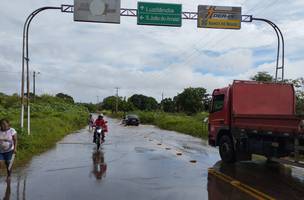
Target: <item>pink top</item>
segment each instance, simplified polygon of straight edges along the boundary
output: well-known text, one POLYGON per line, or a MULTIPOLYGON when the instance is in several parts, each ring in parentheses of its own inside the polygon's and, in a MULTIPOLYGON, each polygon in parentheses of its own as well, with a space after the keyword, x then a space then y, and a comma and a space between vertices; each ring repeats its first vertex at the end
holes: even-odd
POLYGON ((1 131, 0 129, 0 153, 4 153, 12 151, 14 148, 13 136, 17 134, 16 130, 12 128, 9 129, 5 131, 1 131))

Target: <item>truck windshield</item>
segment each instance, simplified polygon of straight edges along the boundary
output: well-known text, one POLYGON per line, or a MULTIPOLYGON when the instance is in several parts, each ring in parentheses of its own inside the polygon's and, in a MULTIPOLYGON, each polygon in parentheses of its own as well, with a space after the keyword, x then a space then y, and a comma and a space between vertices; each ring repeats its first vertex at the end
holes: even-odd
POLYGON ((222 110, 222 109, 224 105, 224 94, 220 94, 222 95, 215 95, 213 98, 212 112, 216 112, 222 110))

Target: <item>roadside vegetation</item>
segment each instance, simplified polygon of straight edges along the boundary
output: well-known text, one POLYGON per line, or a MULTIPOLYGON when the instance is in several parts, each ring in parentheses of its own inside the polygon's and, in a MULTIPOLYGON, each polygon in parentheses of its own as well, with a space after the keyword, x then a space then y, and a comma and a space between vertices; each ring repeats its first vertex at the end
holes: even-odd
POLYGON ((6 118, 11 122, 11 126, 17 130, 18 134, 18 144, 16 160, 17 164, 23 163, 29 160, 33 156, 45 151, 56 144, 56 142, 63 138, 64 136, 85 126, 88 114, 88 110, 84 105, 75 104, 71 97, 61 95, 53 96, 45 95, 37 96, 32 100, 31 107, 31 135, 27 135, 26 128, 21 133, 20 126, 20 97, 17 95, 10 96, 0 93, 0 118, 6 118))
MULTIPOLYGON (((190 87, 184 89, 181 93, 171 98, 164 98, 159 104, 155 98, 139 94, 135 94, 128 98, 112 96, 107 97, 101 102, 96 104, 96 110, 106 110, 105 113, 111 117, 121 118, 126 114, 130 113, 138 115, 142 123, 155 125, 162 129, 171 130, 206 139, 207 137, 207 124, 203 121, 208 115, 209 106, 211 101, 211 95, 207 93, 206 89, 202 87, 194 88, 190 87), (117 104, 117 113, 116 110, 116 102, 117 104)), ((304 114, 304 79, 302 78, 291 80, 284 80, 285 83, 293 83, 295 88, 296 96, 296 108, 297 114, 304 114)), ((250 79, 252 80, 266 82, 274 82, 274 77, 266 72, 259 72, 250 79)))
MULTIPOLYGON (((142 124, 151 124, 156 126, 162 129, 175 131, 198 137, 205 139, 207 139, 207 124, 203 123, 203 119, 207 117, 208 113, 204 112, 195 114, 191 116, 181 113, 168 113, 162 112, 142 111, 134 111, 129 113, 138 115, 142 124)), ((121 119, 123 118, 124 114, 123 112, 113 113, 109 111, 103 112, 110 117, 121 119)))
POLYGON ((210 100, 210 95, 206 93, 206 89, 202 88, 190 88, 185 89, 179 94, 173 98, 165 98, 159 104, 154 98, 139 94, 132 95, 129 99, 123 98, 116 98, 115 96, 111 96, 104 99, 99 108, 107 111, 104 113, 111 117, 122 118, 125 114, 130 113, 138 115, 140 119, 141 123, 155 125, 163 129, 175 131, 206 139, 207 137, 207 124, 202 122, 208 115, 208 107, 210 100), (116 106, 117 99, 118 101, 118 112, 115 112, 116 106))

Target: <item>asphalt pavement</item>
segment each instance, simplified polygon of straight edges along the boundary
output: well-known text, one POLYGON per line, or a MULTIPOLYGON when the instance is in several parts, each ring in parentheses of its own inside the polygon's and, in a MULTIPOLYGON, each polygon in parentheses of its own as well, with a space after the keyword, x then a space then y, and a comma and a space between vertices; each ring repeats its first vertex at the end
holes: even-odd
POLYGON ((92 133, 87 128, 67 136, 62 140, 51 150, 33 158, 29 164, 14 171, 11 183, 7 184, 2 176, 0 180, 0 197, 4 199, 11 199, 50 200, 57 199, 70 200, 110 199, 121 200, 148 199, 170 199, 174 200, 197 199, 254 199, 251 195, 209 173, 207 169, 212 168, 261 192, 278 199, 303 199, 304 193, 304 169, 289 167, 274 163, 270 164, 263 161, 244 162, 233 165, 226 165, 221 162, 216 148, 209 147, 206 141, 186 135, 170 131, 165 131, 149 125, 141 125, 137 127, 125 127, 117 120, 108 118, 109 124, 109 132, 106 136, 106 140, 101 150, 97 151, 95 146, 92 142, 92 133))

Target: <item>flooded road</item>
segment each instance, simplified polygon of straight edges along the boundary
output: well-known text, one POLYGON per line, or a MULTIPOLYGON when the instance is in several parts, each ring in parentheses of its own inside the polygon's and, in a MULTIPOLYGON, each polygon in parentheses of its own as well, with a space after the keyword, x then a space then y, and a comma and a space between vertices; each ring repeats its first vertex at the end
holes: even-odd
POLYGON ((92 134, 85 129, 66 137, 56 145, 56 147, 45 153, 35 157, 27 166, 15 172, 10 185, 7 185, 3 177, 1 178, 0 197, 6 199, 25 199, 36 200, 71 199, 75 200, 86 199, 172 199, 176 200, 183 199, 215 199, 253 199, 251 196, 212 175, 208 174, 208 168, 213 167, 217 170, 249 185, 278 199, 301 199, 304 195, 304 170, 296 168, 289 168, 276 164, 269 165, 261 161, 239 163, 235 165, 225 165, 218 161, 220 160, 217 149, 209 147, 205 141, 185 135, 158 129, 153 126, 125 127, 119 124, 118 120, 108 119, 110 132, 106 137, 106 141, 103 145, 101 151, 97 152, 92 142, 92 134))

